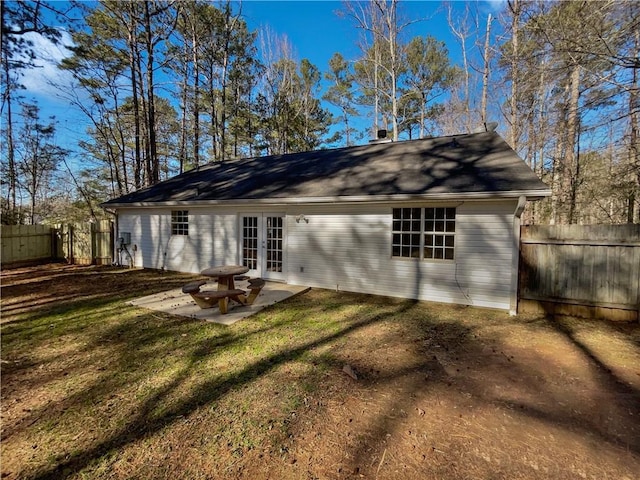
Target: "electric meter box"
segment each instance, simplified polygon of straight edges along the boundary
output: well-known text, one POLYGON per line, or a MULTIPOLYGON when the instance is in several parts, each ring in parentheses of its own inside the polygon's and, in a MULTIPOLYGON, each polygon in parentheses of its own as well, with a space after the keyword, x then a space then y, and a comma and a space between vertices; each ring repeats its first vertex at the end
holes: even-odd
POLYGON ((131 243, 131 233, 129 232, 120 232, 120 236, 118 239, 120 245, 130 245, 131 243))

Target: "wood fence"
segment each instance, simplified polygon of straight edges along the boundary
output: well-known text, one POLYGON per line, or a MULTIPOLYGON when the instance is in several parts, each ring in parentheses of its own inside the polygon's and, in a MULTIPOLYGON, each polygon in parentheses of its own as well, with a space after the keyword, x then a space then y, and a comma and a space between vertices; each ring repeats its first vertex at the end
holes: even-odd
POLYGON ((55 257, 55 233, 51 226, 44 225, 2 225, 0 228, 1 246, 1 260, 3 264, 45 260, 47 260, 55 257))
POLYGON ((640 319, 640 224, 623 225, 590 225, 528 226, 521 229, 519 292, 519 311, 542 311, 553 314, 563 314, 607 319, 636 321, 640 319))
POLYGON ((112 263, 113 241, 113 223, 109 219, 94 223, 68 224, 51 226, 43 225, 27 225, 1 226, 2 255, 1 260, 3 265, 50 260, 65 260, 69 263, 84 265, 108 265, 112 263))

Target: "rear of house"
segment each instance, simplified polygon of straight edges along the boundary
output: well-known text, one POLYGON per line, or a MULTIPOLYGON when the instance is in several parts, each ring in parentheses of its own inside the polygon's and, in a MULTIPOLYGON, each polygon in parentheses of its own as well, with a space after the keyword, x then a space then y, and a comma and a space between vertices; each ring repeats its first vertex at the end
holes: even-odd
POLYGON ((143 190, 106 202, 103 206, 116 213, 118 234, 128 242, 119 253, 121 261, 135 266, 195 273, 214 265, 241 264, 249 267, 252 276, 299 285, 514 310, 517 279, 519 217, 526 200, 548 196, 549 190, 496 133, 484 133, 231 161, 204 166, 143 190))

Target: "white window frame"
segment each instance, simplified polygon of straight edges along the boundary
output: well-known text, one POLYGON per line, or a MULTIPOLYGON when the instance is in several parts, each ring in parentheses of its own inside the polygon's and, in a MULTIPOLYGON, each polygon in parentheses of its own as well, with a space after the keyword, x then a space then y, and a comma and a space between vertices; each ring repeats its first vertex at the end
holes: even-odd
POLYGON ((182 236, 189 236, 189 210, 171 210, 171 235, 182 236))
POLYGON ((415 207, 405 206, 393 208, 391 214, 392 225, 391 246, 391 255, 393 259, 418 259, 422 261, 447 262, 455 262, 456 256, 455 252, 456 240, 456 207, 448 206, 425 206, 415 207))

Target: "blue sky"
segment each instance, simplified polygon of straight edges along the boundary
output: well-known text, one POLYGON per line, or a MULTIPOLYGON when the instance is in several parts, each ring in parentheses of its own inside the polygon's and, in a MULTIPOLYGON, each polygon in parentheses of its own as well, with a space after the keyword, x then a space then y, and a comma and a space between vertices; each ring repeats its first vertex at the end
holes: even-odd
MULTIPOLYGON (((339 1, 246 1, 242 4, 242 12, 250 29, 255 30, 268 26, 275 34, 287 36, 294 48, 294 53, 298 59, 307 58, 323 72, 328 69, 328 62, 334 52, 340 52, 347 60, 355 60, 359 52, 357 44, 360 33, 349 18, 337 16, 336 11, 343 9, 343 3, 339 1)), ((85 117, 57 95, 54 89, 47 85, 47 79, 57 79, 65 84, 64 77, 60 77, 51 63, 64 54, 64 49, 39 42, 38 46, 44 58, 41 67, 25 74, 24 80, 27 90, 23 93, 27 99, 35 98, 41 107, 43 116, 55 115, 58 121, 59 142, 68 148, 75 148, 75 144, 84 134, 87 124, 85 117)), ((405 32, 407 38, 429 34, 447 43, 453 63, 460 63, 460 48, 449 29, 446 12, 441 1, 401 1, 400 8, 407 18, 424 20, 412 24, 405 32)), ((476 12, 482 29, 488 13, 495 15, 504 7, 504 0, 466 2, 476 12)), ((465 2, 450 2, 454 12, 461 15, 465 8, 465 2)))
MULTIPOLYGON (((324 72, 328 67, 328 61, 334 52, 341 52, 346 59, 355 60, 359 52, 356 44, 359 33, 349 18, 337 16, 336 12, 343 9, 343 1, 245 1, 242 8, 243 13, 250 27, 255 28, 267 25, 280 34, 286 34, 296 48, 299 58, 307 58, 324 72)), ((411 19, 425 19, 408 27, 406 34, 410 37, 429 34, 446 42, 455 60, 459 57, 460 50, 448 27, 446 12, 442 1, 409 1, 400 2, 400 9, 411 19)), ((490 1, 468 2, 450 2, 455 12, 462 13, 466 4, 478 9, 482 23, 486 18, 487 13, 496 14, 504 5, 504 1, 490 1)))

